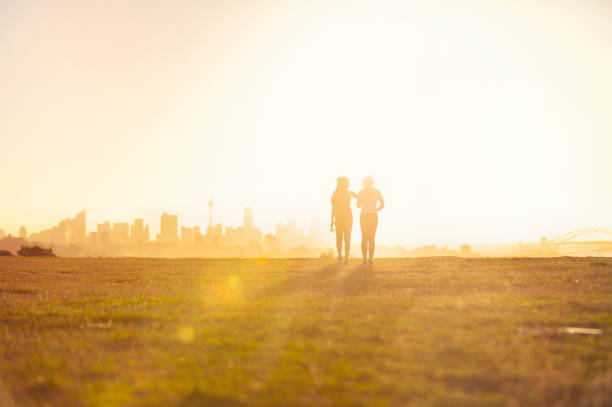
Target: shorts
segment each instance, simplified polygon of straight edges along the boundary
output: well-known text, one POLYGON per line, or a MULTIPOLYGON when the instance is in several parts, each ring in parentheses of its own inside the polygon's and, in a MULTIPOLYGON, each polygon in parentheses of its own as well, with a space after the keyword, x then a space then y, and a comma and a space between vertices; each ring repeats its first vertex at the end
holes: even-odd
POLYGON ((343 232, 350 231, 352 230, 353 222, 353 217, 351 212, 349 211, 348 213, 338 214, 335 215, 335 222, 336 230, 339 231, 343 232))
POLYGON ((367 214, 361 214, 360 219, 360 224, 363 237, 364 236, 374 236, 376 232, 377 228, 378 220, 378 213, 369 213, 367 214))

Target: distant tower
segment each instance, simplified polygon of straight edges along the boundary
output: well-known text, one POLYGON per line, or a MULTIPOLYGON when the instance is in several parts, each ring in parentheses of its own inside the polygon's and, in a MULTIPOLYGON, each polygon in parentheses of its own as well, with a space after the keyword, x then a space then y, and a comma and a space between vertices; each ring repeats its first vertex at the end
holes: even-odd
POLYGON ((22 226, 19 230, 19 237, 23 239, 26 239, 27 237, 27 230, 25 226, 22 226))
POLYGON ((213 202, 212 198, 210 198, 208 203, 209 209, 209 227, 212 227, 213 225, 213 202))
POLYGON ((252 228, 253 226, 253 209, 250 207, 245 207, 244 210, 244 227, 247 228, 252 228))

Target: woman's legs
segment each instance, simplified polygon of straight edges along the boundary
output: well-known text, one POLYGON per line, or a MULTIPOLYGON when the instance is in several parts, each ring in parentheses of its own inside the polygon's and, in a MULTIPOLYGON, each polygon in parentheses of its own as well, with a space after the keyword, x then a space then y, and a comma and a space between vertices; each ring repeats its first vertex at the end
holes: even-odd
POLYGON ((375 237, 377 228, 378 220, 378 216, 377 214, 373 214, 372 216, 370 228, 370 235, 368 244, 369 246, 369 260, 371 264, 373 261, 373 257, 375 249, 375 237))
POLYGON ((351 214, 350 219, 347 220, 344 234, 345 252, 345 263, 349 262, 348 261, 350 251, 350 247, 352 230, 352 226, 353 222, 351 214))
POLYGON ((367 215, 362 214, 360 217, 360 224, 362 236, 361 247, 362 251, 363 263, 366 263, 367 258, 368 246, 368 235, 369 231, 367 221, 367 215))
POLYGON ((336 224, 336 243, 338 258, 340 259, 342 256, 342 244, 344 231, 342 229, 339 224, 336 224))
POLYGON ((365 214, 360 216, 360 224, 362 232, 362 245, 361 243, 362 250, 363 262, 366 263, 368 254, 370 262, 372 262, 375 246, 375 235, 377 227, 378 219, 377 214, 365 214))
POLYGON ((350 250, 350 246, 351 234, 353 222, 352 214, 344 214, 340 216, 336 216, 336 245, 339 261, 342 257, 342 253, 343 241, 344 239, 345 256, 343 257, 348 258, 350 250))
POLYGON ((366 236, 362 236, 362 241, 361 246, 362 252, 363 262, 364 264, 367 260, 367 251, 368 243, 365 237, 366 236))

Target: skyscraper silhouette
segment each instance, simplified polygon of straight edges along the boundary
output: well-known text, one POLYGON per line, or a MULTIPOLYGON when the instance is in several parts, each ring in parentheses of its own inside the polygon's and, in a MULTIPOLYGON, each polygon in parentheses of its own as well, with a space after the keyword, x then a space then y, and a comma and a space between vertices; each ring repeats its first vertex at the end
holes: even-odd
POLYGON ((176 243, 178 240, 178 215, 170 215, 164 212, 161 217, 160 240, 161 242, 170 243, 176 243))
POLYGON ((106 221, 106 222, 97 225, 97 238, 98 244, 102 245, 103 246, 108 245, 110 242, 111 228, 110 222, 106 221))
POLYGON ((71 242, 77 244, 84 243, 87 237, 86 220, 86 209, 76 214, 76 216, 70 221, 70 238, 71 242))
POLYGON ((131 243, 144 243, 149 241, 149 226, 144 227, 144 220, 139 218, 134 220, 134 224, 131 227, 131 243))
POLYGON ((127 244, 129 241, 129 236, 130 227, 129 223, 125 222, 117 222, 113 224, 111 232, 111 243, 118 244, 127 244))

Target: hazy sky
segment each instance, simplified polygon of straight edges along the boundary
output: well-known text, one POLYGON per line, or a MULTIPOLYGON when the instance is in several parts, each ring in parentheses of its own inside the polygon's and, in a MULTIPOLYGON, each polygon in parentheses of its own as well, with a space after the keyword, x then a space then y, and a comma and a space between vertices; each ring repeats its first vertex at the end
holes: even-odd
POLYGON ((373 175, 387 202, 379 227, 379 241, 409 245, 533 241, 583 227, 612 225, 612 1, 500 1, 150 1, 41 1, 1 0, 0 7, 0 153, 1 163, 0 228, 15 234, 22 223, 35 232, 87 207, 90 230, 103 220, 127 221, 143 216, 156 234, 161 212, 178 213, 180 225, 207 225, 209 196, 215 199, 216 220, 233 226, 242 222, 242 206, 254 206, 256 224, 271 233, 276 222, 296 218, 306 228, 313 216, 328 224, 329 199, 339 175, 348 175, 355 190, 365 175, 373 175))

